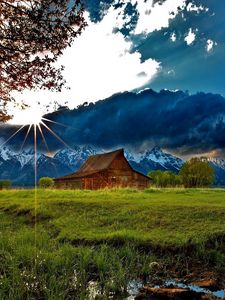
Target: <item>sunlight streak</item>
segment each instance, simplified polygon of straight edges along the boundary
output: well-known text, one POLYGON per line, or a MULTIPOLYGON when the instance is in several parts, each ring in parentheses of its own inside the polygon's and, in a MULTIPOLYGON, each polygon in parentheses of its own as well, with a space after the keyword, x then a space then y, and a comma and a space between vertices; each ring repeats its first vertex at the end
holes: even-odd
POLYGON ((0 145, 0 147, 4 146, 7 142, 11 140, 15 135, 25 127, 25 125, 22 126, 15 132, 5 141, 0 145))
MULTIPOLYGON (((48 152, 49 154, 50 152, 50 150, 48 146, 47 142, 45 138, 40 124, 38 124, 38 128, 41 135, 46 148, 48 152)), ((59 176, 56 166, 54 162, 52 162, 53 165, 57 176, 59 176)))
POLYGON ((34 124, 33 126, 34 128, 34 185, 35 183, 34 190, 34 211, 35 229, 34 227, 35 233, 35 246, 36 254, 35 267, 36 269, 37 257, 37 204, 38 206, 37 199, 37 125, 34 124))
POLYGON ((41 124, 53 135, 62 143, 71 150, 74 150, 65 142, 52 130, 42 121, 41 120, 41 124))
POLYGON ((42 137, 42 139, 48 152, 49 153, 50 153, 49 146, 48 148, 47 142, 44 136, 43 132, 41 128, 41 125, 39 124, 37 125, 40 133, 42 137))
POLYGON ((32 124, 30 124, 24 139, 19 151, 20 152, 22 152, 24 146, 30 131, 32 126, 32 124))
POLYGON ((53 123, 57 125, 59 125, 63 127, 69 128, 79 131, 80 130, 84 130, 80 128, 75 128, 71 126, 67 125, 54 121, 51 120, 43 117, 42 120, 44 120, 48 122, 53 123))
POLYGON ((35 169, 34 167, 35 171, 35 187, 37 187, 37 125, 34 125, 34 165, 35 169))

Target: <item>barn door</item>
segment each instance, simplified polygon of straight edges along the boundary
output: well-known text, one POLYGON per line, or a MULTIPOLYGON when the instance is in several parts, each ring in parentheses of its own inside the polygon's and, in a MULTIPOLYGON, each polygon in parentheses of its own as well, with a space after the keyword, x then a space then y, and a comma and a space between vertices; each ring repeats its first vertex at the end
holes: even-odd
POLYGON ((93 178, 86 178, 85 181, 85 189, 89 189, 92 190, 93 188, 93 178))

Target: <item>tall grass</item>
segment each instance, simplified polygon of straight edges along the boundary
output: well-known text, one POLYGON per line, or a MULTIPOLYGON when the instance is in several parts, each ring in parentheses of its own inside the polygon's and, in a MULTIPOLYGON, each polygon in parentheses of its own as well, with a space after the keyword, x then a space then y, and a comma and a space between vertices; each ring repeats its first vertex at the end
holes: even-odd
POLYGON ((36 233, 34 223, 35 219, 34 196, 34 190, 16 190, 0 192, 0 299, 91 299, 96 292, 104 299, 109 299, 110 294, 121 295, 126 293, 129 282, 138 278, 144 279, 159 274, 167 276, 171 269, 178 270, 183 274, 188 273, 195 262, 199 263, 203 266, 215 269, 223 269, 225 264, 224 245, 225 229, 225 190, 220 190, 148 189, 144 191, 125 189, 126 190, 74 191, 38 190, 38 199, 36 233))

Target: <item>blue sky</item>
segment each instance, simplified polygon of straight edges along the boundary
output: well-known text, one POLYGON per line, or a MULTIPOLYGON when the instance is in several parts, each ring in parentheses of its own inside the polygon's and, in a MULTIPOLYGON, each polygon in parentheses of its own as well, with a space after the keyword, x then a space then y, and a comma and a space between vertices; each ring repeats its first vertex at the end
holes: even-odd
MULTIPOLYGON (((224 82, 225 74, 225 37, 224 33, 225 23, 225 0, 199 0, 197 1, 186 1, 186 4, 175 17, 170 19, 168 26, 163 27, 159 30, 151 31, 151 26, 147 26, 145 31, 136 35, 133 31, 138 22, 140 15, 136 4, 132 5, 129 3, 122 4, 124 13, 132 17, 130 24, 119 30, 133 42, 133 51, 137 51, 141 54, 141 58, 143 62, 150 58, 160 62, 161 67, 154 79, 144 86, 158 90, 163 89, 173 89, 188 90, 192 93, 200 91, 217 93, 225 95, 225 86, 224 82), (195 38, 193 42, 188 45, 185 39, 190 30, 195 34, 195 38)), ((114 5, 115 9, 122 8, 111 1, 87 1, 92 20, 100 22, 105 14, 108 12, 110 6, 114 5)), ((160 1, 154 1, 156 2, 147 16, 150 25, 151 14, 154 14, 154 10, 160 1)), ((167 1, 161 1, 163 6, 167 1)), ((159 14, 158 18, 163 18, 159 14)), ((146 2, 150 4, 151 0, 146 2)))

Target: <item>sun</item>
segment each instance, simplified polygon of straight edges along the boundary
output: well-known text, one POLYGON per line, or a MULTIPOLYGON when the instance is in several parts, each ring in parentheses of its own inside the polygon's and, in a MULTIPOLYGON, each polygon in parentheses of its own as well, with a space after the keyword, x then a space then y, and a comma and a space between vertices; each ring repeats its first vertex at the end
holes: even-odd
POLYGON ((9 122, 10 124, 17 125, 39 125, 42 121, 43 112, 39 109, 41 108, 33 107, 28 107, 28 108, 21 110, 16 110, 14 114, 13 113, 13 117, 9 122))

